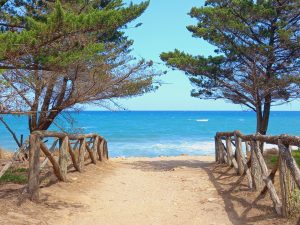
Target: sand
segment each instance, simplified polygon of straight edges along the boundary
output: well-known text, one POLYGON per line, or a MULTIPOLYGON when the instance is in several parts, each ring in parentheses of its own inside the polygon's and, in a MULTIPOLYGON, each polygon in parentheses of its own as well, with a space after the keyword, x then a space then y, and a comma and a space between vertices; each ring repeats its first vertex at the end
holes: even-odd
POLYGON ((14 185, 2 187, 0 191, 0 224, 27 224, 86 225, 96 224, 103 225, 198 225, 257 224, 296 224, 296 220, 286 220, 276 217, 268 196, 254 205, 253 201, 258 194, 249 192, 243 183, 238 183, 238 177, 233 175, 233 172, 224 167, 216 167, 213 162, 213 157, 207 156, 181 156, 179 157, 140 158, 120 158, 112 159, 106 163, 86 166, 83 173, 74 172, 68 174, 69 182, 65 183, 55 183, 41 189, 41 202, 37 204, 27 201, 20 203, 19 186, 14 185))

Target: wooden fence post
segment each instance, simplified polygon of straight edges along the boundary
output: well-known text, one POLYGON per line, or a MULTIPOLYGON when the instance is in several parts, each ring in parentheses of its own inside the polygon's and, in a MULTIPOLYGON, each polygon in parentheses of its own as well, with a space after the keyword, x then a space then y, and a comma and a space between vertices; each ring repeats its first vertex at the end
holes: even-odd
POLYGON ((236 131, 234 134, 235 139, 236 151, 236 159, 238 166, 238 173, 239 175, 243 175, 244 173, 244 169, 245 171, 243 164, 243 160, 242 145, 241 138, 237 136, 236 131))
POLYGON ((60 170, 62 174, 63 179, 65 182, 67 174, 68 160, 68 145, 69 139, 66 135, 61 141, 62 141, 59 149, 59 162, 60 170))
MULTIPOLYGON (((281 192, 283 207, 283 216, 287 218, 290 214, 291 209, 290 200, 291 194, 294 188, 293 185, 294 180, 291 178, 293 177, 297 184, 297 175, 298 177, 298 182, 300 179, 300 172, 298 167, 293 157, 292 156, 291 151, 288 145, 283 143, 279 138, 278 142, 279 152, 279 166, 280 182, 281 192)), ((300 188, 299 183, 298 186, 300 188)))
POLYGON ((261 191, 264 187, 265 186, 264 182, 262 178, 262 173, 261 168, 258 161, 257 157, 255 153, 254 147, 256 147, 253 145, 257 145, 257 147, 259 147, 259 143, 254 142, 256 141, 251 141, 251 155, 250 153, 251 161, 251 174, 253 181, 253 189, 259 191, 261 191))
POLYGON ((284 217, 288 217, 290 212, 289 197, 290 199, 290 190, 291 192, 289 185, 290 187, 290 173, 287 167, 286 162, 282 156, 282 153, 279 153, 279 169, 280 185, 281 189, 282 205, 282 214, 284 217))
POLYGON ((92 150, 94 156, 95 162, 96 164, 96 161, 98 150, 99 137, 97 135, 94 139, 93 143, 92 150))
POLYGON ((260 145, 259 141, 258 143, 257 141, 254 146, 254 151, 255 153, 262 171, 263 179, 267 186, 276 211, 278 213, 276 214, 282 215, 282 204, 276 192, 276 190, 271 180, 268 175, 268 169, 263 157, 263 156, 259 147, 260 145))
POLYGON ((68 150, 71 157, 72 162, 74 167, 76 171, 80 171, 79 165, 78 165, 75 154, 72 148, 70 141, 68 139, 68 150))
POLYGON ((98 156, 100 161, 104 161, 104 144, 105 140, 103 139, 102 139, 99 144, 98 146, 97 153, 98 151, 98 156))
POLYGON ((29 198, 33 201, 38 201, 39 199, 39 183, 40 163, 40 137, 36 135, 31 134, 29 138, 29 167, 28 184, 28 188, 29 198))
POLYGON ((282 158, 286 161, 286 165, 290 171, 292 176, 298 187, 300 190, 300 170, 295 160, 291 154, 291 153, 288 148, 281 143, 281 141, 278 142, 279 151, 281 155, 282 158))
POLYGON ((104 159, 107 160, 109 159, 108 150, 107 142, 104 138, 104 159))
POLYGON ((224 152, 225 149, 224 148, 221 137, 218 137, 218 147, 219 157, 218 155, 219 159, 219 163, 221 164, 225 163, 224 152))
POLYGON ((66 181, 66 176, 63 176, 59 163, 57 163, 56 159, 52 156, 50 151, 48 150, 46 145, 43 143, 40 144, 41 149, 46 156, 47 156, 51 163, 52 163, 54 172, 57 177, 60 181, 66 181))
POLYGON ((248 159, 251 158, 251 148, 249 148, 249 142, 247 141, 245 141, 246 153, 246 155, 248 159))
POLYGON ((232 166, 232 154, 233 156, 232 150, 231 137, 227 136, 226 138, 226 142, 227 156, 227 162, 229 166, 232 166))
POLYGON ((102 139, 102 140, 98 142, 98 146, 97 150, 99 158, 100 161, 104 161, 108 160, 108 154, 107 143, 105 139, 102 139))
POLYGON ((219 152, 218 141, 218 137, 216 134, 215 139, 215 162, 219 162, 219 152))
POLYGON ((81 172, 83 170, 84 162, 84 156, 86 149, 86 143, 85 139, 81 139, 80 141, 79 154, 78 161, 78 165, 81 172))
POLYGON ((95 153, 94 155, 93 148, 91 149, 88 144, 87 142, 86 144, 86 148, 88 152, 90 157, 93 164, 96 164, 95 153))

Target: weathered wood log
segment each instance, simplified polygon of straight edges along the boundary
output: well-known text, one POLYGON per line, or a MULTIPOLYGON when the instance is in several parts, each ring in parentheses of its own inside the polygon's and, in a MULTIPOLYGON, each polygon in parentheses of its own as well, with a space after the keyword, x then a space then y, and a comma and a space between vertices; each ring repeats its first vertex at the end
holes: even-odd
POLYGON ((247 141, 245 141, 246 153, 246 155, 248 159, 251 158, 251 147, 249 146, 249 142, 247 141))
POLYGON ((239 175, 243 175, 245 170, 243 163, 243 159, 242 146, 241 138, 235 134, 234 137, 235 137, 236 149, 236 159, 238 166, 238 173, 239 175))
POLYGON ((50 160, 46 157, 42 163, 41 162, 40 168, 41 170, 46 166, 49 161, 50 160))
POLYGON ((223 160, 227 165, 228 163, 227 149, 223 142, 221 142, 223 147, 223 152, 222 157, 223 155, 223 160))
POLYGON ((98 136, 94 138, 93 144, 92 149, 91 147, 95 160, 96 161, 98 150, 99 140, 98 136))
POLYGON ((80 171, 80 168, 77 163, 76 157, 74 153, 71 145, 69 141, 68 142, 68 150, 71 157, 72 162, 74 167, 76 171, 80 171))
POLYGON ((105 145, 104 147, 105 143, 105 141, 106 140, 102 139, 98 146, 98 152, 99 160, 101 161, 105 161, 105 151, 104 153, 105 149, 104 151, 105 145))
POLYGON ((259 142, 256 142, 254 145, 254 153, 255 153, 262 171, 263 179, 267 186, 270 194, 271 199, 273 202, 274 207, 278 215, 282 215, 282 204, 276 192, 276 190, 271 180, 268 175, 268 169, 263 157, 263 156, 259 148, 259 142))
POLYGON ((265 184, 265 183, 262 178, 262 173, 261 168, 258 161, 257 157, 254 151, 255 144, 257 144, 256 142, 252 141, 251 143, 250 141, 251 149, 251 174, 253 181, 253 189, 257 191, 261 191, 264 188, 265 184))
POLYGON ((68 144, 69 140, 68 136, 65 136, 64 138, 60 140, 61 142, 61 144, 59 150, 59 162, 60 170, 64 179, 65 181, 67 176, 68 160, 68 150, 69 146, 68 144))
POLYGON ((51 163, 53 167, 54 174, 55 174, 59 181, 66 181, 66 177, 64 176, 63 175, 60 169, 60 167, 56 159, 52 156, 51 152, 50 152, 45 144, 41 142, 40 146, 42 151, 47 157, 51 163))
POLYGON ((217 132, 216 135, 217 138, 222 137, 229 137, 234 136, 234 132, 217 132))
POLYGON ((245 158, 242 158, 242 160, 243 166, 245 171, 244 172, 246 175, 248 182, 248 186, 251 190, 253 187, 253 182, 250 170, 247 163, 245 158))
MULTIPOLYGON (((274 185, 274 181, 276 173, 279 167, 279 161, 277 161, 277 162, 272 169, 272 171, 270 173, 268 177, 269 177, 269 178, 272 182, 274 185)), ((262 196, 266 194, 268 190, 268 186, 267 188, 266 184, 260 194, 262 196)))
POLYGON ((38 201, 39 199, 39 184, 40 164, 40 138, 36 135, 30 135, 29 140, 29 165, 28 184, 28 192, 30 200, 34 201, 38 201))
POLYGON ((76 151, 78 146, 80 142, 80 140, 77 140, 75 143, 74 147, 73 148, 74 151, 76 151))
POLYGON ((59 140, 60 139, 55 139, 49 150, 50 152, 54 151, 57 144, 59 140))
POLYGON ((0 173, 0 178, 4 175, 7 170, 12 166, 13 162, 11 161, 9 161, 9 162, 5 164, 5 165, 2 169, 0 173))
POLYGON ((92 150, 86 142, 86 148, 88 152, 90 157, 93 164, 96 164, 96 161, 95 156, 92 150))
POLYGON ((235 170, 238 175, 238 165, 236 161, 235 157, 232 151, 232 142, 230 136, 227 140, 226 138, 227 153, 228 152, 231 163, 231 164, 235 170))
POLYGON ((104 146, 103 144, 104 148, 104 160, 108 160, 109 158, 108 149, 107 142, 104 138, 104 146))
POLYGON ((296 162, 288 148, 284 144, 280 139, 278 142, 279 151, 282 158, 283 159, 285 160, 287 168, 289 169, 293 178, 299 189, 300 189, 300 171, 299 167, 298 167, 296 162))
POLYGON ((258 141, 262 143, 276 144, 277 146, 279 138, 283 144, 296 146, 300 147, 300 137, 298 136, 292 136, 284 134, 275 136, 263 135, 259 134, 249 135, 245 135, 243 134, 239 131, 236 131, 232 132, 217 132, 216 135, 218 137, 227 137, 236 136, 240 137, 243 141, 258 141))
POLYGON ((79 154, 78 163, 80 170, 81 171, 82 171, 84 164, 84 159, 86 148, 86 143, 85 139, 84 139, 80 140, 79 154))
POLYGON ((86 150, 86 143, 85 139, 81 139, 83 140, 80 140, 79 151, 78 159, 78 163, 80 170, 81 172, 84 165, 84 157, 86 150))
POLYGON ((5 165, 2 169, 0 173, 0 178, 4 175, 7 170, 12 166, 14 161, 18 159, 19 159, 20 155, 24 150, 26 147, 26 145, 29 141, 28 139, 25 143, 27 143, 25 144, 23 144, 13 155, 12 159, 8 162, 5 165))
POLYGON ((50 137, 56 137, 60 139, 62 139, 68 136, 69 140, 75 140, 87 138, 94 138, 98 136, 102 138, 102 137, 97 134, 74 134, 62 133, 50 131, 35 131, 31 133, 34 134, 35 134, 41 137, 41 138, 50 137))
POLYGON ((233 154, 231 157, 233 167, 235 170, 238 175, 238 165, 234 156, 233 154))
POLYGON ((215 162, 219 162, 219 153, 218 142, 218 138, 219 137, 215 136, 215 162))
POLYGON ((280 184, 281 190, 282 208, 282 214, 284 217, 288 217, 290 212, 290 206, 289 202, 290 194, 290 186, 289 188, 290 182, 290 173, 287 167, 285 159, 283 158, 281 153, 279 153, 279 170, 280 184))
POLYGON ((224 147, 223 148, 223 159, 224 163, 228 164, 228 160, 227 153, 224 147))
POLYGON ((224 146, 222 141, 220 137, 218 140, 218 150, 219 154, 218 159, 219 157, 219 163, 221 164, 225 163, 224 152, 224 146))
POLYGON ((226 141, 227 157, 227 162, 229 166, 232 166, 232 157, 233 153, 232 152, 231 137, 226 137, 226 141))

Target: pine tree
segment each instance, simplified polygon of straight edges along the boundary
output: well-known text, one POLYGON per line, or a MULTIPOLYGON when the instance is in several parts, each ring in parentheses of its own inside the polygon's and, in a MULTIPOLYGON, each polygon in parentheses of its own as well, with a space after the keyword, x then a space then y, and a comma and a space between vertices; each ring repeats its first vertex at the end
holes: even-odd
POLYGON ((216 47, 216 55, 207 57, 191 55, 178 50, 161 54, 161 58, 168 66, 182 70, 186 73, 195 88, 192 92, 192 96, 205 99, 225 99, 237 104, 245 106, 256 112, 257 122, 257 133, 266 134, 269 120, 271 106, 275 104, 282 104, 299 97, 300 37, 300 2, 296 0, 284 1, 278 0, 255 1, 251 0, 207 0, 204 7, 194 8, 190 11, 190 16, 198 21, 197 25, 186 27, 197 38, 202 38, 216 47))
POLYGON ((2 21, 2 33, 0 33, 0 45, 1 93, 2 110, 11 111, 32 111, 29 121, 30 131, 48 129, 58 115, 64 110, 81 104, 94 103, 102 105, 108 100, 139 95, 157 88, 153 84, 153 77, 158 74, 152 69, 152 63, 134 59, 130 54, 133 42, 127 38, 122 30, 129 23, 141 15, 148 6, 149 2, 126 5, 120 0, 98 1, 55 1, 14 1, 10 4, 3 4, 0 17, 2 21))

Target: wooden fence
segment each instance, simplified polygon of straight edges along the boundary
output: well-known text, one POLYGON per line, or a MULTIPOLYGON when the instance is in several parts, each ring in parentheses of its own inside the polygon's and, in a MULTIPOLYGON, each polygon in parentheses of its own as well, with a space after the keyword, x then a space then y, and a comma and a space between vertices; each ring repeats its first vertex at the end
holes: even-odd
POLYGON ((69 134, 46 131, 34 131, 29 138, 29 165, 28 186, 27 190, 29 194, 30 199, 35 201, 39 199, 40 173, 41 169, 50 161, 55 175, 59 181, 67 181, 67 173, 70 161, 77 172, 82 172, 86 158, 89 158, 94 165, 99 161, 104 161, 108 160, 108 154, 107 143, 105 139, 97 134, 91 134, 81 135, 69 134), (53 142, 50 148, 44 143, 44 139, 53 139, 53 142), (41 163, 41 151, 45 156, 45 160, 41 163), (56 148, 58 153, 54 154, 56 148))
POLYGON ((300 147, 300 137, 284 135, 274 136, 269 136, 257 134, 255 135, 245 135, 238 131, 232 132, 217 132, 215 138, 215 150, 216 162, 222 164, 227 164, 235 169, 238 175, 247 177, 247 182, 250 189, 259 190, 261 191, 260 195, 264 195, 268 191, 277 214, 287 217, 289 216, 291 208, 291 195, 297 188, 300 189, 300 170, 291 152, 291 146, 295 146, 300 147), (272 170, 269 170, 265 161, 262 148, 265 143, 270 144, 278 145, 278 159, 272 170), (279 171, 279 176, 280 188, 276 188, 274 184, 276 171, 279 171), (245 151, 243 151, 243 143, 244 147, 245 151))

